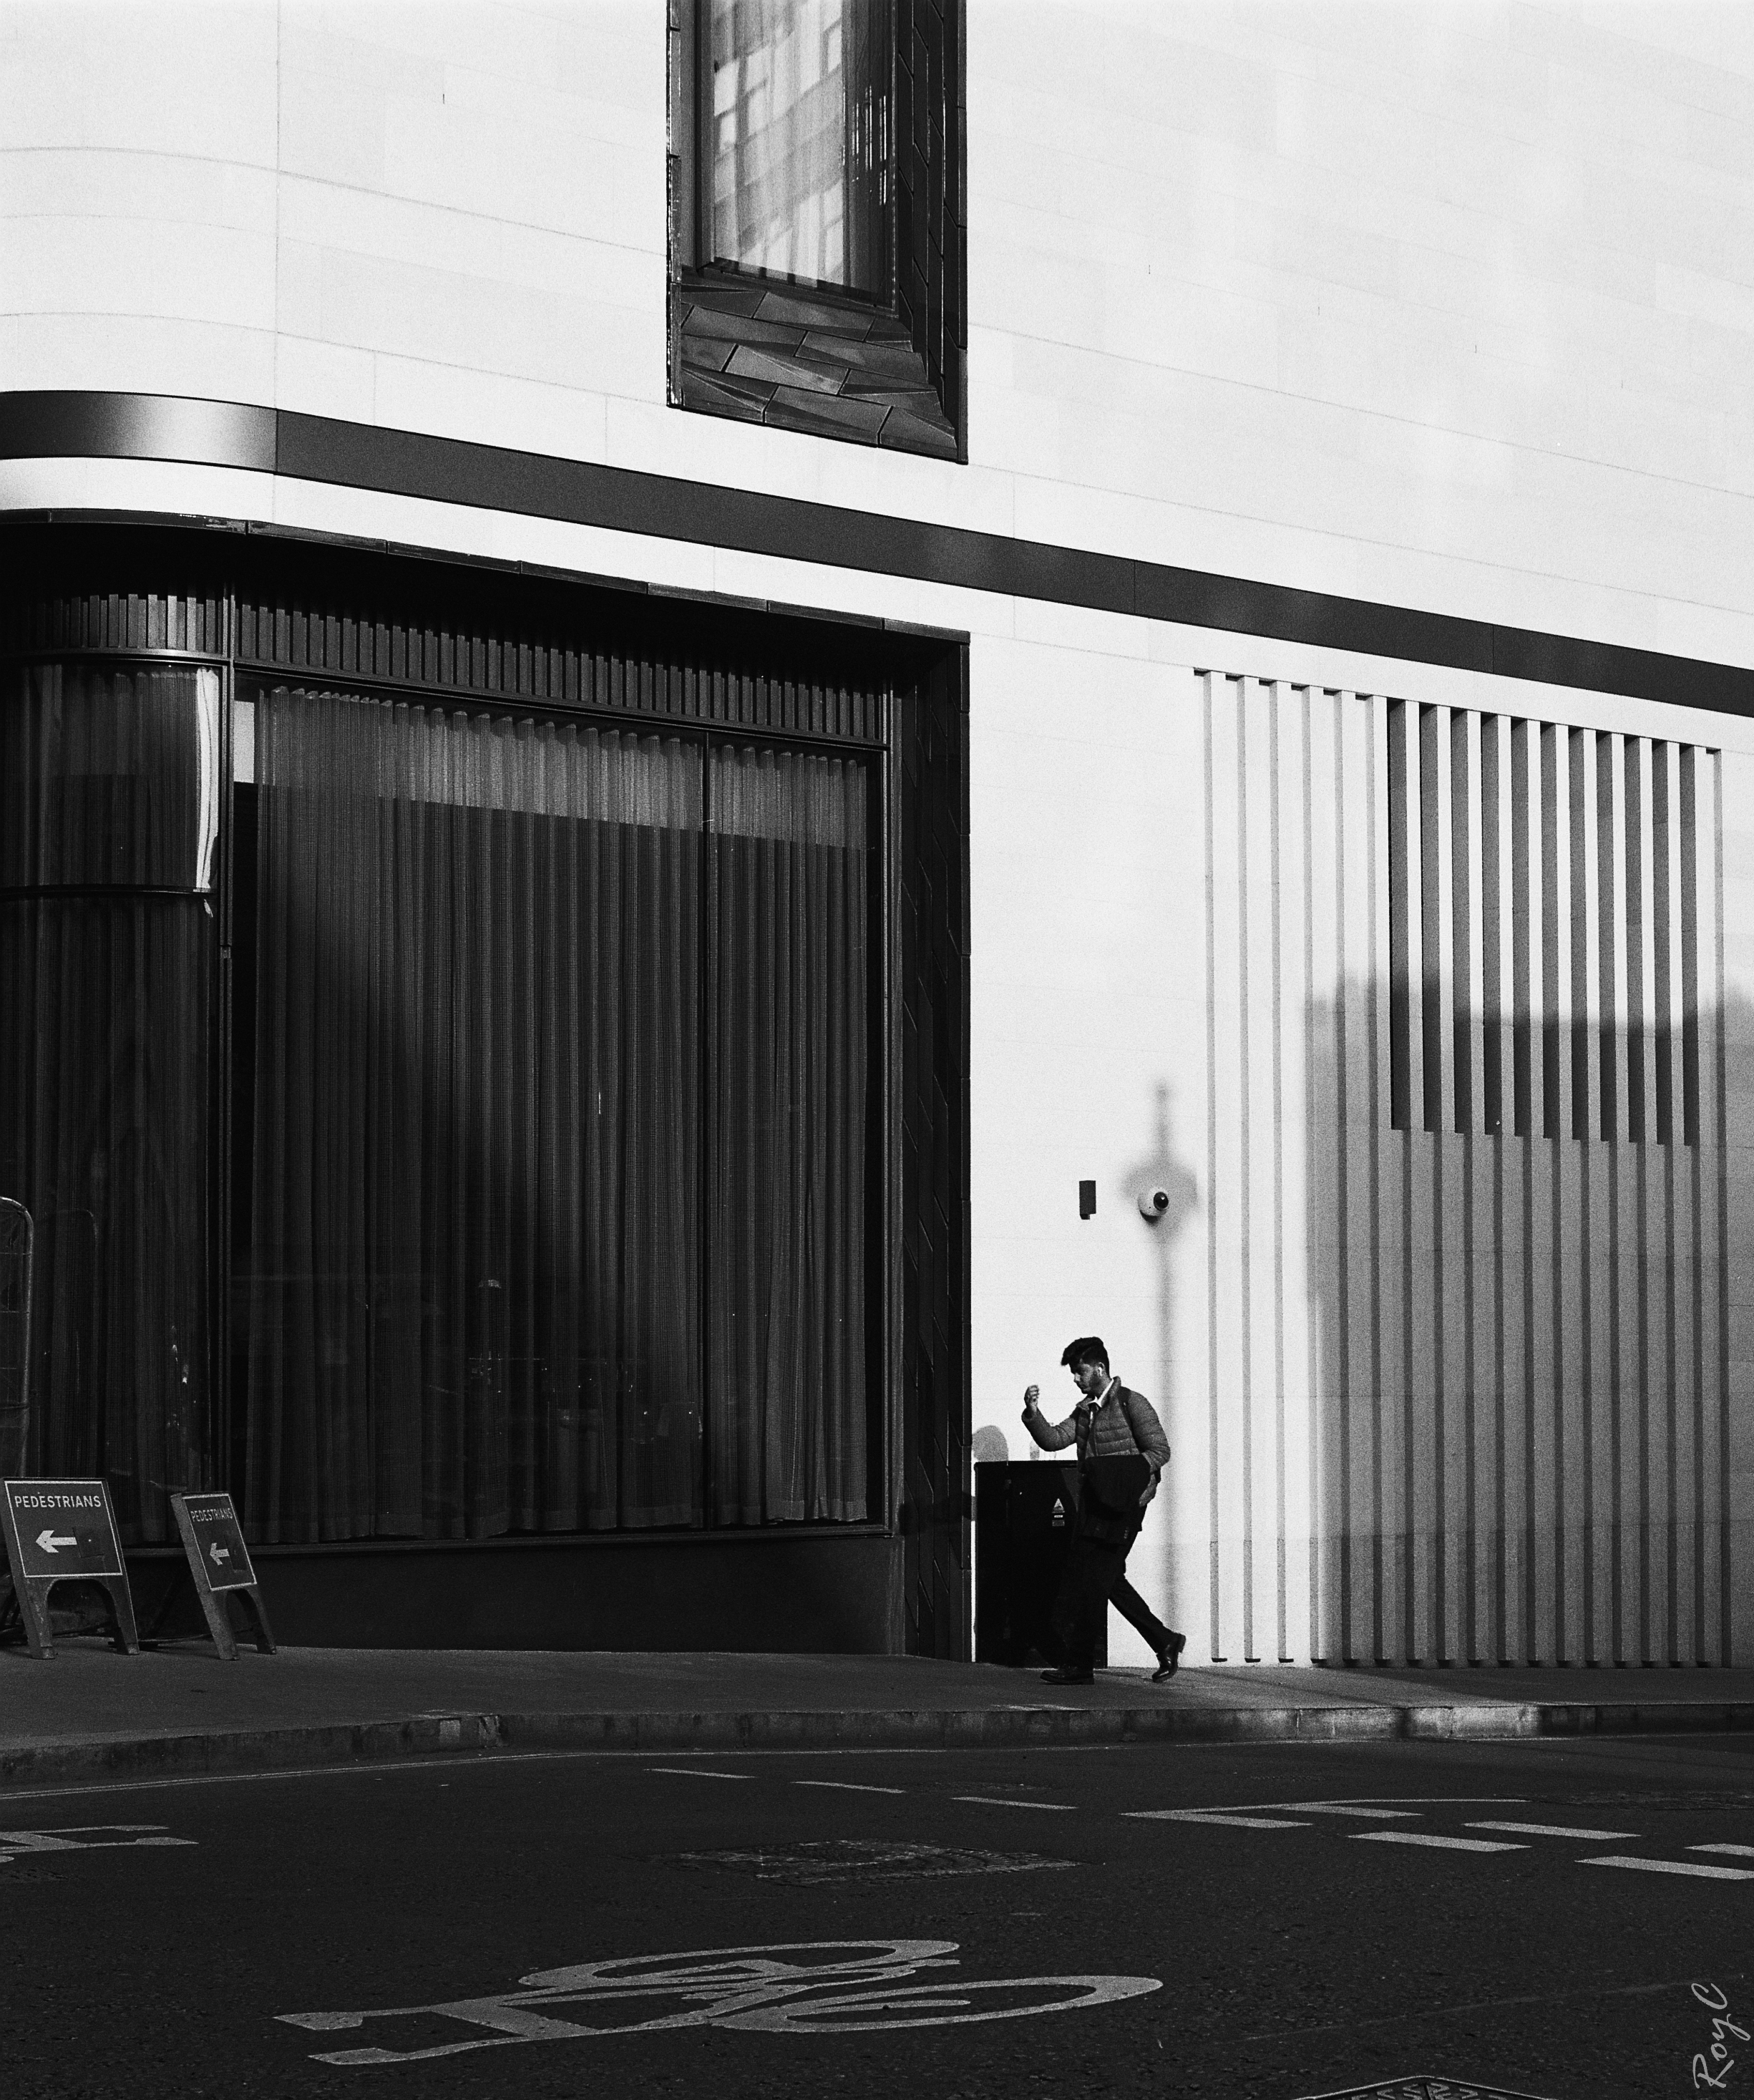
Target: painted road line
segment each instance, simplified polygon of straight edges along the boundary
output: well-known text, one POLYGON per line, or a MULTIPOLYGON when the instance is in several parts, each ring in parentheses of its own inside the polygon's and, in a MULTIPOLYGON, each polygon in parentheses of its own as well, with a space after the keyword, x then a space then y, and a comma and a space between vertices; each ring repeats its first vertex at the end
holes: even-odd
POLYGON ((1641 1858, 1628 1855, 1600 1855, 1583 1860, 1580 1864, 1627 1869, 1706 1877, 1732 1879, 1754 1879, 1754 1869, 1721 1867, 1700 1861, 1675 1861, 1641 1858))
POLYGON ((0 1830, 0 1865, 11 1864, 16 1858, 100 1849, 124 1849, 196 1846, 198 1841, 163 1834, 139 1834, 165 1832, 165 1825, 122 1824, 79 1826, 62 1826, 46 1829, 0 1830))
POLYGON ((1576 1838, 1594 1842, 1636 1840, 1640 1833, 1508 1820, 1468 1821, 1467 1829, 1538 1836, 1576 1838))
POLYGON ((826 1781, 816 1780, 803 1780, 792 1782, 800 1786, 837 1790, 856 1791, 900 1796, 906 1790, 899 1788, 858 1783, 826 1781))
POLYGON ((1433 1833, 1417 1833, 1399 1831, 1380 1830, 1350 1833, 1355 1842, 1374 1842, 1486 1853, 1503 1852, 1529 1847, 1518 1843, 1457 1838, 1433 1833))
POLYGON ((966 1796, 951 1797, 956 1802, 979 1805, 988 1805, 1065 1812, 1075 1811, 1076 1804, 1020 1800, 1001 1798, 966 1796))
POLYGON ((1725 1842, 1695 1845, 1685 1848, 1694 1851, 1743 1857, 1754 1857, 1754 1846, 1725 1842))
POLYGON ((1241 1811, 1319 1807, 1331 1810, 1350 1808, 1386 1808, 1396 1814, 1418 1814, 1434 1806, 1492 1806, 1505 1807, 1527 1805, 1528 1797, 1493 1795, 1490 1796, 1400 1796, 1326 1798, 1320 1801, 1279 1800, 1274 1802, 1226 1805, 1241 1811))
POLYGON ((650 1771, 665 1775, 732 1780, 746 1780, 751 1775, 699 1768, 649 1767, 650 1771))
POLYGON ((1162 1820, 1241 1828, 1275 1829, 1311 1827, 1307 1822, 1271 1817, 1215 1811, 1122 1811, 1124 1815, 1136 1820, 1162 1820))
POLYGON ((1311 1802, 1293 1802, 1277 1805, 1307 1813, 1323 1814, 1368 1820, 1401 1820, 1417 1817, 1422 1811, 1419 1810, 1378 1807, 1351 1804, 1311 1802))

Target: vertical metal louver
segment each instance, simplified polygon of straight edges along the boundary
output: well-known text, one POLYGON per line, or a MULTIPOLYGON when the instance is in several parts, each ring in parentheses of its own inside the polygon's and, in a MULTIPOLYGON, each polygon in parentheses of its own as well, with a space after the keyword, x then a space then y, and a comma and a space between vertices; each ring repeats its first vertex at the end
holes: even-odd
POLYGON ((1390 1125, 1399 1130, 1695 1145, 1699 1140, 1701 885, 1712 867, 1717 754, 1700 746, 1394 700, 1385 709, 1390 920, 1390 1125))
POLYGON ((1721 757, 1706 748, 1339 690, 1205 673, 1197 677, 1204 724, 1206 877, 1205 1418, 1212 1653, 1231 1659, 1686 1662, 1728 1660, 1731 1599, 1730 1166, 1725 1134, 1721 757))

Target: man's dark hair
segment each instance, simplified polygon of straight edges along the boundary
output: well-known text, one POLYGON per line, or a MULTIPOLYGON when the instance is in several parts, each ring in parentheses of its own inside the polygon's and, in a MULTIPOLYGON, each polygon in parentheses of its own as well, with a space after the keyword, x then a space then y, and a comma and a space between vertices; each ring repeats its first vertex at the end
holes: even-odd
POLYGON ((1105 1371, 1111 1368, 1106 1347, 1100 1337, 1086 1335, 1075 1339, 1067 1345, 1061 1359, 1062 1365, 1071 1366, 1088 1364, 1100 1364, 1105 1371))

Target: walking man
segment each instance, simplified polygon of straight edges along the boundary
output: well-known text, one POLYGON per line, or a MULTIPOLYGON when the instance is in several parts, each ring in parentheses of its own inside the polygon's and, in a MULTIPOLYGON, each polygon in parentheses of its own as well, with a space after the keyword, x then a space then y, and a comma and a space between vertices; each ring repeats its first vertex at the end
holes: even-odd
POLYGON ((1082 1481, 1078 1520, 1053 1616, 1063 1654, 1060 1665, 1042 1673, 1045 1682, 1073 1683, 1092 1682, 1095 1648, 1109 1600, 1148 1643, 1158 1661, 1152 1682, 1164 1682, 1174 1674, 1187 1637, 1165 1627, 1126 1578, 1126 1560, 1171 1451, 1155 1411, 1145 1397, 1126 1388, 1111 1374, 1106 1348, 1100 1338, 1086 1335, 1070 1343, 1061 1356, 1081 1395, 1072 1415, 1059 1424, 1049 1424, 1039 1409, 1039 1387, 1027 1388, 1022 1420, 1038 1446, 1053 1451, 1076 1443, 1082 1481), (1135 1507, 1119 1520, 1104 1519, 1092 1490, 1092 1461, 1136 1454, 1148 1462, 1148 1476, 1135 1507))

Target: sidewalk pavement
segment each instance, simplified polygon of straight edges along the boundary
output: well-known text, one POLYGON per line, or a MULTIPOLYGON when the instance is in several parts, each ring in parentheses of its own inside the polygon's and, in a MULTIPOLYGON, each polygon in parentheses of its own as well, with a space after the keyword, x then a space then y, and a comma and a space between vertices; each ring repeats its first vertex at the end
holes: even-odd
POLYGON ((247 1771, 447 1754, 580 1749, 677 1752, 775 1749, 993 1747, 1152 1741, 1446 1740, 1754 1728, 1754 1670, 1677 1668, 1315 1669, 1264 1665, 1188 1666, 1161 1687, 1144 1670, 1108 1670, 1088 1688, 1043 1685, 1037 1671, 895 1657, 288 1648, 225 1662, 203 1641, 170 1644, 127 1658, 95 1638, 61 1638, 47 1661, 0 1648, 0 1791, 112 1779, 247 1771))

